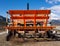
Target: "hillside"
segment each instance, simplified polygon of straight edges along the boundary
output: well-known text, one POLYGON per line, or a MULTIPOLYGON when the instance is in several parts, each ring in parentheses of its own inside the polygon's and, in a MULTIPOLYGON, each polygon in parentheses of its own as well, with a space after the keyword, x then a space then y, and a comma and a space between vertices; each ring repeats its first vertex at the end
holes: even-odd
MULTIPOLYGON (((6 26, 6 18, 0 15, 0 26, 6 26)), ((9 19, 8 20, 9 22, 9 19)))
POLYGON ((52 20, 51 23, 51 25, 55 25, 59 26, 60 24, 60 20, 52 20))

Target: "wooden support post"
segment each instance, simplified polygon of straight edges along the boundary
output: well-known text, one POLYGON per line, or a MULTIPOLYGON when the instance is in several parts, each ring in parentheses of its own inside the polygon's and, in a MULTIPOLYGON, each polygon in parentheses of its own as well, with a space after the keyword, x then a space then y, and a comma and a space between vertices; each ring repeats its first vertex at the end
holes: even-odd
POLYGON ((24 17, 25 17, 23 13, 23 15, 24 25, 24 29, 26 26, 26 21, 24 17))
POLYGON ((6 27, 8 23, 8 12, 5 13, 7 13, 6 18, 6 27))

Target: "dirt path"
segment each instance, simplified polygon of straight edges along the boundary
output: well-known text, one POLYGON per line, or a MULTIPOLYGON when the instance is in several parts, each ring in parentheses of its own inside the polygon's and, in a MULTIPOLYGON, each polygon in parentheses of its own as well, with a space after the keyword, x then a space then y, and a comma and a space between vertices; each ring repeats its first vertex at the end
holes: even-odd
POLYGON ((32 41, 22 43, 18 41, 13 39, 13 40, 7 42, 5 39, 6 35, 6 33, 5 33, 1 35, 0 36, 0 46, 60 46, 60 41, 45 41, 35 42, 31 40, 32 41))

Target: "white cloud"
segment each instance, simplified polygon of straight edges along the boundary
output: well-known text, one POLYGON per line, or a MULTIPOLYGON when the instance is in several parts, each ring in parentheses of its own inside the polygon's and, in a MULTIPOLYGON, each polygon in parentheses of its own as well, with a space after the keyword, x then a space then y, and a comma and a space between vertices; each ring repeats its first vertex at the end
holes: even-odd
POLYGON ((60 0, 46 0, 46 2, 51 3, 49 4, 56 3, 60 2, 60 0))
POLYGON ((60 14, 60 5, 57 5, 53 6, 47 9, 51 9, 52 12, 58 14, 60 14))
POLYGON ((47 8, 44 7, 41 7, 40 10, 42 10, 43 8, 43 10, 47 8))
POLYGON ((47 9, 50 9, 51 11, 51 19, 60 19, 60 5, 57 5, 53 6, 47 9))
POLYGON ((60 21, 60 5, 56 5, 54 6, 53 6, 49 8, 43 8, 46 9, 50 9, 51 10, 50 19, 57 19, 55 20, 59 19, 60 21))
POLYGON ((50 15, 50 20, 54 19, 55 20, 60 20, 60 17, 57 16, 59 15, 52 13, 50 15))

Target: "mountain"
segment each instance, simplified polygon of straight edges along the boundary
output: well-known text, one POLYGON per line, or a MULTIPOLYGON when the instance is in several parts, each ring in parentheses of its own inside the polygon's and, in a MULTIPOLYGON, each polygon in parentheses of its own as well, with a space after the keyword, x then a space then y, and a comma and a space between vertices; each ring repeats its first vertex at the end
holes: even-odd
POLYGON ((60 23, 60 20, 51 20, 51 25, 58 25, 59 27, 60 23))
POLYGON ((5 23, 6 19, 6 18, 2 16, 0 16, 0 22, 4 21, 5 23))
MULTIPOLYGON (((0 26, 5 26, 6 24, 6 17, 4 17, 0 15, 0 26)), ((9 22, 9 19, 8 20, 9 22)))

